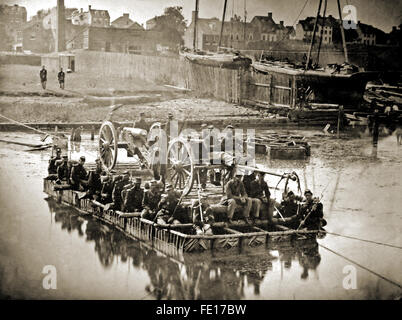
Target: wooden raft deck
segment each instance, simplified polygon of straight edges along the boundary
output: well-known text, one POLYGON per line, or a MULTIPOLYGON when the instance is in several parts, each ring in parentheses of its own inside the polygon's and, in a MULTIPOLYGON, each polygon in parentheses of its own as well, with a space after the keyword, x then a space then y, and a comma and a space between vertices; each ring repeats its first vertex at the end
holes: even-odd
MULTIPOLYGON (((272 245, 272 243, 283 241, 300 240, 315 238, 318 231, 297 230, 292 230, 280 225, 270 226, 267 221, 262 221, 258 225, 252 226, 240 222, 229 226, 223 222, 214 223, 212 227, 214 235, 198 235, 194 234, 192 224, 166 225, 161 225, 145 219, 140 218, 140 213, 124 213, 116 210, 106 209, 104 204, 88 199, 79 199, 79 192, 70 190, 54 190, 55 182, 44 179, 44 192, 55 199, 59 203, 65 204, 73 207, 83 214, 88 214, 102 221, 115 227, 129 237, 143 241, 149 244, 156 249, 170 255, 176 256, 186 252, 201 252, 213 250, 229 250, 234 248, 250 250, 257 247, 272 245)), ((191 200, 191 193, 190 196, 187 201, 191 200)))

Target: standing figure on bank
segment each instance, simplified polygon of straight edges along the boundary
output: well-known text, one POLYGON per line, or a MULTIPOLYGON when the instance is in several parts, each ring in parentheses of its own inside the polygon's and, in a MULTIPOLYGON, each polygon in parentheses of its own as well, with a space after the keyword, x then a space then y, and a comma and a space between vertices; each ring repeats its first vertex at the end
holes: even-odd
POLYGON ((60 72, 58 74, 58 79, 59 85, 61 89, 64 89, 65 75, 65 73, 64 73, 62 68, 60 68, 60 72))
POLYGON ((158 208, 159 203, 161 200, 161 195, 160 190, 158 184, 156 180, 152 180, 150 186, 150 190, 144 193, 144 196, 142 205, 143 209, 141 214, 141 218, 142 218, 153 221, 155 219, 158 208))
POLYGON ((249 217, 252 204, 251 200, 248 196, 246 192, 242 180, 241 182, 242 174, 237 172, 234 178, 228 181, 225 187, 226 192, 226 196, 221 200, 221 204, 228 206, 227 216, 229 224, 234 222, 232 221, 236 208, 243 208, 243 217, 246 223, 250 223, 249 217))
POLYGON ((123 211, 126 212, 140 212, 142 209, 142 204, 144 196, 144 191, 141 187, 141 178, 136 178, 133 187, 128 189, 125 194, 123 198, 123 211))
POLYGON ((46 71, 45 67, 44 65, 40 71, 40 78, 42 87, 45 91, 46 88, 47 78, 47 69, 46 71))

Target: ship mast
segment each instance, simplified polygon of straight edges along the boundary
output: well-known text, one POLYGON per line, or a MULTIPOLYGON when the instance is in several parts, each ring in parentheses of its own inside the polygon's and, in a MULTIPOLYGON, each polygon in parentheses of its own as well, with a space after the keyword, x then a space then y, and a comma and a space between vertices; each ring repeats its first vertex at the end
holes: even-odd
POLYGON ((316 35, 318 21, 321 9, 322 1, 323 0, 320 0, 319 3, 317 14, 314 26, 313 33, 310 46, 309 49, 307 57, 306 65, 305 69, 308 70, 310 63, 309 63, 311 58, 311 54, 315 39, 315 35, 316 35))
POLYGON ((345 61, 347 63, 349 63, 348 54, 346 45, 345 32, 344 34, 343 21, 341 11, 340 2, 341 1, 337 0, 338 9, 340 22, 340 27, 341 31, 342 41, 344 51, 345 61))
POLYGON ((220 46, 221 48, 222 37, 223 33, 224 23, 226 12, 227 0, 225 0, 224 3, 223 13, 221 27, 220 35, 219 39, 218 48, 217 46, 217 51, 219 51, 220 46))
POLYGON ((197 36, 197 24, 198 16, 199 4, 199 0, 195 0, 195 6, 194 23, 194 27, 193 44, 193 52, 194 50, 195 52, 197 43, 196 44, 197 36))

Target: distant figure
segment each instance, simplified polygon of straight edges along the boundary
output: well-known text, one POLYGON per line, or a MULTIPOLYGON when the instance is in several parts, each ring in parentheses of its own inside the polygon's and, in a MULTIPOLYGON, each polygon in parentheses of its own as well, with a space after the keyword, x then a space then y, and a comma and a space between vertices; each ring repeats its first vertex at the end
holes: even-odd
POLYGON ((397 138, 397 144, 400 145, 402 144, 402 128, 400 125, 398 128, 397 126, 397 130, 396 128, 395 134, 397 138))
POLYGON ((58 74, 58 78, 59 84, 61 89, 64 89, 65 75, 65 73, 64 73, 62 68, 60 68, 60 72, 58 74))
POLYGON ((149 131, 149 127, 147 123, 145 121, 145 114, 144 112, 140 112, 139 116, 139 120, 134 122, 134 128, 136 128, 144 130, 148 132, 149 131))
POLYGON ((44 65, 40 71, 40 78, 42 86, 42 87, 45 91, 46 88, 47 78, 47 69, 46 71, 45 67, 44 65))

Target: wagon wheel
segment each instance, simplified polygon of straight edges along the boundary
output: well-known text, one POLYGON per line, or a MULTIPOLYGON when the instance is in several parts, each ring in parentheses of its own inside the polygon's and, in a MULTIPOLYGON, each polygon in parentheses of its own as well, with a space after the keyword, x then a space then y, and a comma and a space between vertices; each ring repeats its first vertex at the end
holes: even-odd
POLYGON ((182 195, 188 195, 192 188, 194 182, 195 176, 194 161, 191 146, 188 142, 180 138, 176 138, 170 142, 167 155, 167 169, 166 178, 168 182, 172 184, 175 189, 182 191, 182 195))
POLYGON ((103 166, 108 170, 112 170, 115 165, 117 160, 118 148, 118 138, 117 133, 113 124, 109 121, 105 121, 102 125, 99 132, 99 149, 100 159, 103 166))

